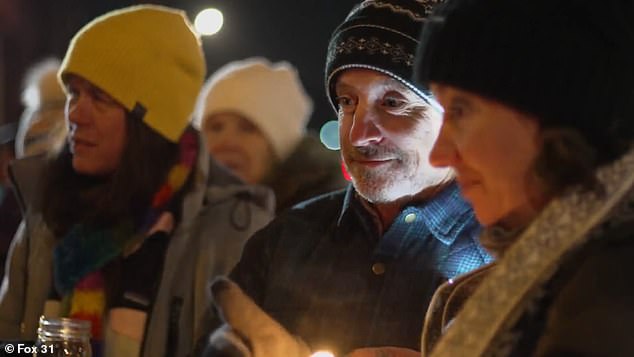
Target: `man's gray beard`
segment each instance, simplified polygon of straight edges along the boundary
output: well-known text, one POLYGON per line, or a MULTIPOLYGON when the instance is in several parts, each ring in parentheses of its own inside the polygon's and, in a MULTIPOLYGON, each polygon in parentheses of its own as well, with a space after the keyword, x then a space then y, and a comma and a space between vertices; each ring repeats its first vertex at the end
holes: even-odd
POLYGON ((372 203, 391 203, 408 196, 413 197, 427 188, 439 185, 447 181, 452 174, 448 173, 440 176, 437 171, 430 175, 419 175, 419 172, 407 173, 398 172, 397 176, 389 176, 389 172, 394 170, 385 170, 388 172, 372 172, 366 171, 358 178, 351 175, 354 188, 363 198, 372 203))
POLYGON ((358 178, 353 177, 353 184, 357 192, 368 201, 372 203, 387 203, 395 201, 398 199, 411 194, 412 188, 418 186, 410 184, 411 177, 402 177, 405 175, 389 176, 389 171, 385 172, 370 172, 366 171, 358 178))
POLYGON ((350 152, 351 158, 380 159, 391 157, 396 158, 394 163, 385 168, 362 170, 360 174, 348 169, 356 191, 365 199, 372 203, 389 203, 408 196, 414 196, 429 187, 442 183, 436 172, 423 174, 419 172, 422 168, 416 161, 417 155, 412 152, 406 152, 394 147, 387 147, 375 145, 370 145, 364 147, 356 148, 350 152))
POLYGON ((371 203, 389 203, 395 200, 390 199, 389 195, 381 190, 372 190, 364 189, 360 190, 355 184, 355 188, 358 194, 366 200, 371 203))

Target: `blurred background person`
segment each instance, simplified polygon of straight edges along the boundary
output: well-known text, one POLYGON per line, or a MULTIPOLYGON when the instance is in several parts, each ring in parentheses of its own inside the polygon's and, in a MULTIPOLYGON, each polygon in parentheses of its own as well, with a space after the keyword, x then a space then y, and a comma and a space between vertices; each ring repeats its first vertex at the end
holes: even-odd
POLYGON ((57 75, 66 93, 66 117, 69 127, 68 139, 60 152, 50 156, 26 156, 11 165, 13 182, 26 214, 12 242, 7 270, 0 289, 0 340, 35 340, 40 315, 48 318, 65 317, 90 321, 94 356, 185 356, 198 336, 204 314, 210 307, 209 280, 216 274, 226 273, 239 257, 242 245, 251 234, 269 220, 271 213, 253 190, 209 160, 198 131, 191 126, 196 99, 204 81, 205 65, 199 39, 182 11, 162 6, 140 5, 109 12, 84 25, 71 42, 57 75))
POLYGON ((65 142, 68 131, 64 115, 64 110, 66 99, 63 89, 56 78, 60 65, 60 60, 56 58, 48 58, 33 65, 25 77, 22 95, 22 102, 25 108, 22 114, 15 141, 15 148, 16 158, 33 155, 46 154, 53 155, 61 149, 65 142))
POLYGON ((57 73, 60 63, 58 59, 50 58, 32 66, 24 80, 22 96, 22 102, 25 108, 19 122, 5 125, 2 131, 2 146, 0 150, 0 161, 2 169, 0 181, 0 272, 4 275, 4 265, 10 244, 22 217, 19 206, 13 191, 8 171, 8 167, 12 159, 34 154, 53 153, 59 151, 64 144, 67 131, 64 116, 65 95, 61 86, 57 80, 57 73))
POLYGON ((305 132, 312 109, 312 101, 305 92, 296 69, 288 62, 271 63, 267 59, 257 57, 229 63, 218 70, 207 80, 200 95, 197 121, 204 135, 209 153, 247 183, 264 185, 273 189, 276 199, 276 212, 281 211, 308 198, 345 187, 346 182, 343 177, 338 153, 326 149, 315 135, 305 132))

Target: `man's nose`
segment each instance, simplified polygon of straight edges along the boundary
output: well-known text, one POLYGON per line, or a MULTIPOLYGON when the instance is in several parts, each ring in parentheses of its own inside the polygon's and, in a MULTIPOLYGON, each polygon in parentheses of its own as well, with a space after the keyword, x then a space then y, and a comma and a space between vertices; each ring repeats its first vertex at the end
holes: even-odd
POLYGON ((377 121, 379 120, 377 113, 366 105, 362 104, 359 104, 353 113, 352 124, 349 135, 350 142, 354 146, 365 146, 369 144, 375 144, 380 142, 383 136, 377 121))

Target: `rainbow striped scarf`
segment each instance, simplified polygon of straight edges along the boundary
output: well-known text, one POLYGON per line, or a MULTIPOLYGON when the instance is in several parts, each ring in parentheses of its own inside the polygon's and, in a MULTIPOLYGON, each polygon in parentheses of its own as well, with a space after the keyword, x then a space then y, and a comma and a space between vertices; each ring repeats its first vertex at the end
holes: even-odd
POLYGON ((103 338, 102 322, 106 309, 105 282, 102 269, 109 262, 127 252, 144 240, 147 233, 157 220, 168 208, 176 193, 180 191, 193 170, 199 150, 198 133, 190 126, 179 139, 179 161, 170 169, 166 181, 154 195, 151 205, 142 222, 136 228, 131 219, 127 220, 116 226, 103 229, 95 229, 79 223, 73 226, 56 247, 54 253, 54 284, 57 295, 62 297, 61 302, 60 316, 92 321, 92 338, 100 342, 103 338))

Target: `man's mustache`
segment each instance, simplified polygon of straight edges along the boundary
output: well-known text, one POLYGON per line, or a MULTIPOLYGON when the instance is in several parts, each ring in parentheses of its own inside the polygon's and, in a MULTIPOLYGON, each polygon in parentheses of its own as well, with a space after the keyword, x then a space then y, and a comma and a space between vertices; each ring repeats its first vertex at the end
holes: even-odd
POLYGON ((401 160, 405 156, 403 151, 397 148, 378 145, 368 145, 362 146, 352 147, 349 151, 349 155, 353 160, 362 161, 368 161, 381 160, 394 159, 401 160))

